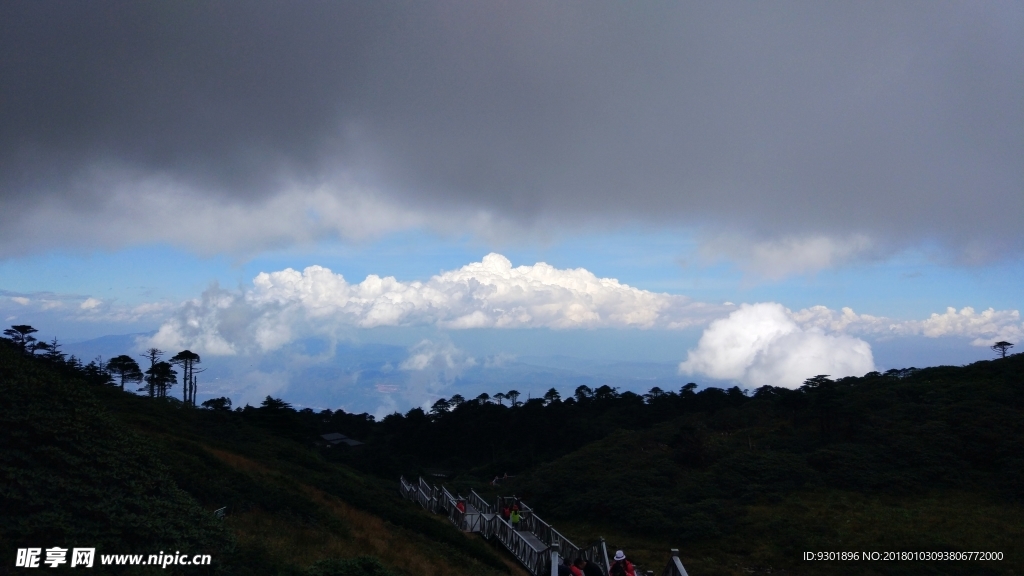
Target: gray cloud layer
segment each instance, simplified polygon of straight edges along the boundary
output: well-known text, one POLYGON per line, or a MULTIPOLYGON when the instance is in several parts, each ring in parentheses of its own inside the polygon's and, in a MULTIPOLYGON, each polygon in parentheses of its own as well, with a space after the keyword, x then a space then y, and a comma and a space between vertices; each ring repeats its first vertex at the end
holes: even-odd
POLYGON ((449 212, 527 227, 643 221, 741 231, 756 239, 800 237, 870 238, 869 246, 938 240, 962 258, 980 260, 1024 249, 1024 65, 1024 6, 1020 3, 611 3, 271 3, 6 2, 0 8, 0 87, 0 255, 22 253, 53 243, 114 245, 147 240, 190 241, 183 218, 189 205, 204 210, 204 227, 228 220, 219 232, 251 239, 265 222, 279 243, 324 234, 361 235, 363 231, 340 216, 353 204, 384 230, 428 223, 449 212), (281 202, 303 207, 293 219, 270 224, 281 202), (313 227, 303 217, 329 219, 313 227))

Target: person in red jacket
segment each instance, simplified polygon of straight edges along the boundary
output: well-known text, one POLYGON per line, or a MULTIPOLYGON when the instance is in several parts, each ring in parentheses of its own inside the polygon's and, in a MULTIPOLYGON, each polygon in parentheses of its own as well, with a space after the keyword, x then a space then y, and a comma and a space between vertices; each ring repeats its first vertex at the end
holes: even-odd
POLYGON ((610 576, 636 576, 634 565, 628 560, 622 550, 618 550, 615 555, 609 572, 610 576))
POLYGON ((582 569, 584 576, 606 576, 598 563, 588 560, 584 560, 583 563, 582 569))

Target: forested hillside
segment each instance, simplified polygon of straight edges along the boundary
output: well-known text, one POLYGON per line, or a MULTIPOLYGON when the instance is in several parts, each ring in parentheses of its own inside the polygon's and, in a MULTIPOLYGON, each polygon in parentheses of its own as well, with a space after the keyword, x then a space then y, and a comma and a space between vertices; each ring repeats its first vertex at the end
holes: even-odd
POLYGON ((824 574, 907 573, 1019 573, 1024 565, 1024 457, 1024 355, 960 368, 945 367, 831 382, 819 378, 797 392, 763 388, 740 405, 714 410, 698 410, 644 430, 618 432, 517 478, 511 486, 552 517, 583 533, 601 528, 647 551, 652 562, 658 562, 667 543, 681 548, 694 574, 787 571, 824 574), (999 563, 898 563, 881 567, 876 563, 807 563, 800 560, 804 551, 855 551, 1003 551, 1006 560, 999 563))
POLYGON ((513 408, 477 401, 441 401, 430 415, 414 410, 403 416, 393 415, 374 427, 367 441, 385 449, 346 452, 355 464, 381 471, 410 462, 453 471, 452 484, 488 492, 487 480, 506 471, 516 476, 499 489, 520 494, 552 521, 584 540, 602 534, 627 547, 648 566, 661 567, 667 547, 680 547, 693 574, 768 573, 782 569, 795 573, 1021 573, 1024 561, 1024 354, 967 366, 896 370, 834 381, 826 376, 811 378, 798 391, 765 386, 748 395, 737 388, 696 390, 691 384, 676 393, 656 389, 643 396, 602 387, 592 391, 584 387, 564 402, 553 392, 513 408), (937 564, 804 563, 800 558, 804 551, 854 551, 1003 551, 1004 562, 937 564))
POLYGON ((494 573, 510 570, 503 553, 396 498, 396 477, 425 474, 461 492, 517 494, 574 540, 584 542, 601 535, 651 569, 663 566, 668 548, 679 547, 690 574, 858 574, 923 573, 1020 574, 1024 566, 1024 354, 966 366, 897 370, 835 381, 824 375, 811 378, 798 390, 764 387, 752 392, 685 385, 680 391, 651 390, 644 396, 604 386, 580 386, 564 400, 556 390, 524 402, 516 390, 468 400, 458 396, 438 400, 430 411, 415 409, 377 421, 369 415, 293 408, 284 400, 267 397, 260 406, 231 407, 228 399, 207 401, 202 409, 158 394, 148 398, 123 392, 100 368, 29 353, 5 342, 0 351, 4 448, 0 457, 7 505, 0 514, 3 541, 11 545, 94 545, 141 552, 167 548, 211 551, 223 573, 384 573, 425 574, 494 573), (805 551, 1002 551, 1004 561, 983 563, 814 563, 801 560, 805 551), (337 431, 364 443, 358 446, 326 445, 319 435, 337 431), (316 562, 368 554, 375 558, 329 566, 316 562), (211 511, 227 506, 228 518, 215 521, 211 511))
MULTIPOLYGON (((488 545, 397 498, 397 482, 372 480, 342 466, 324 461, 314 444, 287 426, 291 410, 277 407, 247 414, 193 408, 176 400, 135 396, 110 385, 89 382, 81 365, 26 355, 20 348, 0 340, 0 494, 0 541, 4 560, 0 572, 12 570, 17 547, 96 547, 98 554, 156 554, 161 551, 211 555, 213 562, 209 568, 167 567, 166 573, 345 575, 431 574, 437 575, 506 573, 510 569, 488 545), (225 519, 215 518, 214 510, 226 507, 225 519)), ((152 573, 153 568, 97 568, 96 573, 152 573)))

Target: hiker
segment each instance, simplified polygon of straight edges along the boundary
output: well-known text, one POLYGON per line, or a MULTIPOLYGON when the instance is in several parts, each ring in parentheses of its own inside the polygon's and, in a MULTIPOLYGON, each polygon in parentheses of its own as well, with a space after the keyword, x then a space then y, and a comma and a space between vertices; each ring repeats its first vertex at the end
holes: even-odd
POLYGON ((511 509, 506 502, 501 511, 501 518, 509 523, 510 519, 511 509))
POLYGON ((584 563, 582 567, 583 573, 584 576, 604 576, 603 571, 598 564, 589 560, 583 559, 584 563))
POLYGON ((615 555, 609 572, 611 576, 636 576, 634 566, 626 557, 622 550, 618 550, 615 555))
POLYGON ((514 505, 510 515, 510 522, 514 530, 519 530, 519 526, 521 518, 518 508, 514 505))
POLYGON ((463 500, 459 500, 456 505, 456 507, 460 512, 464 514, 466 511, 466 506, 464 501, 463 500))
POLYGON ((573 576, 570 569, 571 563, 569 558, 562 558, 562 562, 558 563, 557 570, 558 576, 573 576))
POLYGON ((582 557, 577 557, 572 566, 571 565, 571 569, 573 576, 584 576, 583 572, 583 568, 585 561, 582 557))

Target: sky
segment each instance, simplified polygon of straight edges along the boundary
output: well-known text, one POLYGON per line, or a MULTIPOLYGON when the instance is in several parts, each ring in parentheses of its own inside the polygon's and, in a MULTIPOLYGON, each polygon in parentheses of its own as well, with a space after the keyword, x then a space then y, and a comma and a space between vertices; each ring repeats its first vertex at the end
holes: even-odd
POLYGON ((849 376, 893 368, 964 363, 991 357, 994 341, 1022 341, 1021 288, 1024 270, 1024 5, 1018 2, 416 3, 265 2, 165 3, 4 2, 0 10, 0 311, 6 324, 31 324, 81 357, 189 348, 204 358, 199 398, 226 395, 243 404, 272 393, 306 406, 385 413, 512 386, 527 394, 605 384, 639 392, 684 384, 795 387, 813 375, 849 376))

